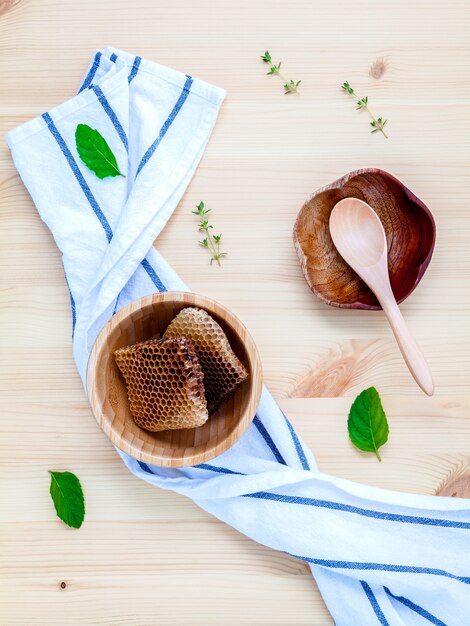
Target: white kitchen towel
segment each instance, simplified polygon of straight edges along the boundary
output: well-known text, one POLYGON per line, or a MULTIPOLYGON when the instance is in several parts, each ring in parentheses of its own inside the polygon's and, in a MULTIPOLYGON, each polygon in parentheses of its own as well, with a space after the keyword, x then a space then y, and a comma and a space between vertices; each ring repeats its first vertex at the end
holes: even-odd
MULTIPOLYGON (((183 283, 151 245, 176 206, 196 168, 215 122, 225 92, 201 81, 116 49, 97 51, 76 97, 10 132, 7 136, 14 162, 41 215, 49 227, 61 251, 72 304, 74 353, 79 371, 84 381, 87 357, 98 332, 114 312, 138 297, 157 291, 186 289, 183 283), (100 180, 83 165, 75 149, 75 128, 81 122, 97 129, 107 139, 125 176, 100 180)), ((470 501, 404 494, 371 488, 319 473, 312 455, 266 389, 251 427, 233 447, 210 463, 178 470, 145 465, 119 451, 129 470, 153 485, 191 497, 199 506, 258 542, 308 562, 337 626, 400 625, 464 626, 470 623, 470 501)))

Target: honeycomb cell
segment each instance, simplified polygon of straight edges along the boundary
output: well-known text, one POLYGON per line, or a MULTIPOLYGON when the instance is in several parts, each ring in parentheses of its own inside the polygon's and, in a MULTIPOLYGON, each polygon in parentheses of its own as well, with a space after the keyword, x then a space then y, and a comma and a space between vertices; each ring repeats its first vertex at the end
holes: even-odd
POLYGON ((163 335, 164 338, 179 338, 186 337, 193 345, 204 374, 204 386, 209 414, 214 413, 220 405, 234 390, 242 382, 248 378, 248 373, 243 365, 233 351, 228 340, 219 324, 205 310, 189 307, 182 310, 172 321, 163 335))
POLYGON ((207 421, 208 415, 203 381, 204 375, 192 343, 184 337, 152 340, 116 350, 113 355, 126 383, 131 413, 137 426, 153 432, 165 430, 199 427, 207 421))

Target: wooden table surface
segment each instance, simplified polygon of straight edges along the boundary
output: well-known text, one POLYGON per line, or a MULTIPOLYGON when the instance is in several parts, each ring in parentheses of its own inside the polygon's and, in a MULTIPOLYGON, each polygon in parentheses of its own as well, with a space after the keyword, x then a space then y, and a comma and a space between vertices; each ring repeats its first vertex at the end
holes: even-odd
MULTIPOLYGON (((228 96, 198 171, 156 246, 193 289, 223 302, 245 322, 259 345, 266 383, 303 438, 315 452, 322 471, 376 486, 431 495, 469 469, 470 291, 469 251, 470 247, 470 81, 470 6, 467 0, 384 0, 275 1, 255 0, 134 0, 0 0, 0 135, 73 95, 95 48, 112 44, 227 88, 228 96), (418 288, 401 308, 435 375, 436 395, 429 399, 420 392, 408 373, 382 314, 329 309, 310 292, 302 276, 292 242, 292 224, 301 205, 312 192, 349 171, 364 166, 378 166, 396 175, 431 208, 437 223, 437 245, 431 265, 418 288), (354 449, 347 440, 346 417, 355 394, 373 384, 381 393, 392 431, 381 462, 354 449), (190 212, 202 198, 214 210, 213 221, 223 233, 229 256, 222 269, 209 266, 206 251, 196 247, 196 224, 190 212), (345 79, 369 99, 374 111, 388 119, 389 140, 368 133, 368 119, 338 87, 345 79), (259 56, 267 47, 289 76, 303 81, 301 96, 284 96, 278 77, 268 77, 259 56), (297 397, 306 388, 312 397, 297 397)), ((8 626, 129 625, 328 625, 332 622, 306 565, 256 544, 180 497, 154 488, 130 475, 93 419, 72 359, 69 299, 59 254, 47 227, 41 222, 2 141, 0 145, 1 391, 0 623, 8 626), (88 514, 80 531, 69 530, 56 519, 50 499, 48 469, 71 470, 82 479, 88 514)))

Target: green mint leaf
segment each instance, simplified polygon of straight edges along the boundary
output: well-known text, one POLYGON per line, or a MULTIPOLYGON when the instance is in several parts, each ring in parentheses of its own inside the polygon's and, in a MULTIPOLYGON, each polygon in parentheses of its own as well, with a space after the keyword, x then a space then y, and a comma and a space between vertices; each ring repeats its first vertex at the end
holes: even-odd
POLYGON ((359 394, 354 401, 351 407, 348 418, 348 430, 351 441, 356 447, 363 451, 374 452, 380 462, 381 458, 378 449, 387 442, 389 431, 387 419, 381 403, 380 397, 377 391, 374 387, 370 387, 359 394))
POLYGON ((105 139, 98 131, 85 124, 78 124, 75 132, 76 146, 80 158, 87 167, 96 174, 98 178, 103 179, 107 177, 124 176, 120 170, 115 156, 105 139))
POLYGON ((67 525, 74 528, 80 528, 83 522, 85 514, 85 507, 83 491, 79 480, 72 472, 61 472, 49 471, 51 477, 50 492, 55 508, 58 517, 67 525))

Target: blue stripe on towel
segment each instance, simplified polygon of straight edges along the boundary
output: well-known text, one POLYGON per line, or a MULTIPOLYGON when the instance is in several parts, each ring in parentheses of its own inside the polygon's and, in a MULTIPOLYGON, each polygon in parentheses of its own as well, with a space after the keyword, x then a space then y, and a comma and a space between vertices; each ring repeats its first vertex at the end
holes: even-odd
POLYGON ((118 306, 119 298, 122 292, 120 292, 117 297, 115 303, 115 305, 113 311, 112 316, 114 316, 118 308, 118 306))
POLYGON ((425 574, 441 576, 470 585, 470 577, 464 577, 456 575, 441 569, 423 567, 392 564, 332 560, 307 557, 285 552, 296 558, 313 564, 330 568, 339 569, 382 571, 408 573, 425 574))
POLYGON ((390 626, 378 603, 378 602, 372 590, 368 584, 364 581, 360 581, 366 595, 379 621, 382 626, 390 626))
POLYGON ((297 452, 299 459, 304 470, 309 470, 311 469, 309 465, 305 454, 299 439, 292 425, 284 413, 282 413, 286 422, 297 452))
POLYGON ((117 55, 114 53, 112 53, 110 57, 110 61, 112 61, 114 63, 117 59, 117 55))
POLYGON ((125 132, 119 120, 100 87, 98 86, 93 86, 92 89, 96 95, 100 103, 113 124, 127 152, 128 150, 128 140, 125 132))
POLYGON ((130 73, 128 77, 128 83, 130 84, 135 77, 138 71, 142 59, 140 56, 136 56, 130 73))
POLYGON ((384 587, 385 592, 391 597, 401 603, 408 608, 416 613, 436 626, 447 626, 444 622, 436 617, 420 606, 416 604, 404 597, 395 595, 386 587, 384 587))
POLYGON ((257 429, 272 452, 277 461, 284 465, 288 465, 271 437, 269 433, 257 415, 254 416, 253 423, 257 429))
POLYGON ((99 50, 95 55, 92 65, 80 88, 79 87, 78 93, 82 92, 86 88, 92 83, 94 77, 99 66, 102 54, 99 50))
POLYGON ((245 474, 231 470, 227 468, 217 466, 213 466, 208 464, 203 463, 198 465, 194 466, 194 468, 199 469, 209 470, 217 473, 235 475, 245 475, 245 474))
POLYGON ((168 290, 167 289, 147 259, 143 259, 141 264, 155 285, 160 292, 164 292, 168 290))
POLYGON ((50 116, 49 113, 44 113, 42 116, 46 123, 50 131, 60 148, 81 188, 94 212, 98 218, 106 234, 108 243, 111 241, 113 234, 110 226, 104 214, 100 208, 97 202, 83 176, 73 156, 50 116))
POLYGON ((153 474, 153 473, 147 464, 143 462, 139 461, 138 462, 139 466, 147 473, 154 475, 153 474))
POLYGON ((461 529, 470 529, 470 523, 451 520, 396 514, 366 509, 351 505, 325 500, 279 494, 267 492, 255 492, 257 493, 246 494, 245 497, 260 498, 290 504, 296 504, 328 509, 339 510, 372 518, 384 520, 393 522, 408 523, 420 525, 439 526, 461 529))
POLYGON ((181 93, 177 101, 165 122, 160 130, 159 135, 147 150, 141 160, 137 170, 136 178, 145 165, 152 156, 165 135, 181 109, 189 94, 191 86, 193 82, 193 78, 187 75, 187 77, 181 93))
MULTIPOLYGON (((70 296, 70 300, 72 316, 72 339, 74 335, 74 331, 76 323, 76 307, 75 303, 66 274, 65 273, 65 278, 69 292, 70 296)), ((64 269, 64 274, 65 272, 65 267, 64 269)))

